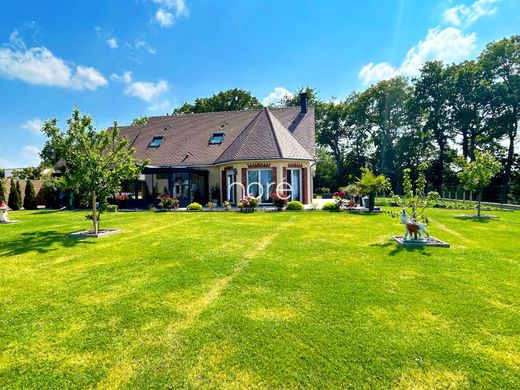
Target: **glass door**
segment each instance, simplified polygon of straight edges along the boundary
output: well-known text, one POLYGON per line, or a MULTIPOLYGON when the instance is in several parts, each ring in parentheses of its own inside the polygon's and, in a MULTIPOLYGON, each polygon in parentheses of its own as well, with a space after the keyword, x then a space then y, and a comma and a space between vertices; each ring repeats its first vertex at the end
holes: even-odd
POLYGON ((289 168, 287 171, 287 182, 288 186, 287 190, 287 194, 290 200, 302 201, 302 197, 301 195, 302 191, 301 186, 301 169, 289 168))
POLYGON ((235 197, 236 189, 235 180, 236 182, 236 177, 233 171, 228 171, 226 174, 226 189, 227 193, 224 195, 230 203, 235 203, 236 201, 235 197))

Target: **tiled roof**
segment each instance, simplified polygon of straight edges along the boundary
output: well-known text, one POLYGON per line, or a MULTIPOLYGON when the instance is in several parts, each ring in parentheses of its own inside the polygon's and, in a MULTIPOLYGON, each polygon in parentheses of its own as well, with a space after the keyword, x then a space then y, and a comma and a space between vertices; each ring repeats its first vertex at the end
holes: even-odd
POLYGON ((136 157, 141 160, 149 159, 154 166, 179 166, 208 165, 234 161, 272 159, 297 159, 312 160, 314 156, 314 110, 310 106, 306 114, 301 114, 298 106, 288 108, 216 112, 167 116, 151 117, 146 125, 120 127, 121 135, 129 139, 131 145, 136 148, 136 157), (211 137, 216 131, 225 133, 222 144, 209 144, 211 137), (165 136, 162 144, 156 148, 148 146, 154 136, 165 136))

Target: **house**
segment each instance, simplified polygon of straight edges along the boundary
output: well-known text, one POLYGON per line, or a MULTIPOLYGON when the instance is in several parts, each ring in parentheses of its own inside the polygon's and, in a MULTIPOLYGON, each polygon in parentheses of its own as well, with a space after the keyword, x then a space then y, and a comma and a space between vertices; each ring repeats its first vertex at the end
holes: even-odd
POLYGON ((292 199, 307 204, 312 200, 312 175, 315 163, 315 139, 314 108, 307 106, 306 94, 302 93, 300 107, 272 108, 151 117, 145 125, 120 127, 120 132, 136 150, 135 155, 140 160, 148 159, 150 163, 142 173, 141 180, 145 182, 150 193, 167 193, 178 198, 182 207, 194 201, 204 204, 210 200, 235 202, 248 193, 261 197, 260 204, 269 204, 272 191, 284 192, 292 199))

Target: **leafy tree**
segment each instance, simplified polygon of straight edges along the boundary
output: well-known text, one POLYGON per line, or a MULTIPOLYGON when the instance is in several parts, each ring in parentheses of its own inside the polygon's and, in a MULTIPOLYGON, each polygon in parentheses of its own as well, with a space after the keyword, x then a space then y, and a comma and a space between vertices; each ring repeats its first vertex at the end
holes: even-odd
POLYGON ((374 211, 376 193, 381 191, 390 189, 391 188, 390 184, 388 180, 385 176, 381 175, 376 176, 367 168, 362 168, 362 173, 361 177, 356 181, 356 185, 358 186, 360 193, 369 196, 369 211, 374 211))
POLYGON ((1 168, 0 169, 0 179, 6 178, 5 177, 5 170, 1 168))
POLYGON ((520 35, 515 35, 510 38, 506 38, 499 41, 488 44, 478 59, 488 80, 492 86, 493 92, 493 103, 495 110, 495 125, 503 130, 503 134, 508 142, 508 150, 506 160, 500 197, 501 203, 507 203, 507 199, 514 157, 515 143, 518 137, 518 130, 520 122, 520 35))
POLYGON ((94 128, 91 116, 83 115, 75 108, 68 122, 68 130, 62 131, 58 128, 56 120, 50 120, 44 124, 43 131, 47 138, 46 147, 61 156, 64 168, 64 176, 68 184, 82 194, 88 194, 92 208, 92 214, 90 218, 93 223, 93 231, 97 234, 99 226, 99 216, 96 203, 99 199, 101 212, 106 205, 107 196, 119 190, 121 181, 137 178, 142 169, 133 154, 136 149, 128 148, 129 140, 119 137, 118 123, 114 121, 114 127, 106 131, 99 132, 94 128))
POLYGON ((280 105, 284 107, 300 106, 301 102, 301 93, 305 92, 307 95, 307 104, 316 107, 318 110, 321 101, 318 97, 318 92, 316 89, 306 86, 308 87, 303 87, 299 88, 291 95, 284 96, 281 100, 280 105))
POLYGON ((345 161, 345 153, 347 149, 347 145, 346 140, 353 132, 349 122, 348 105, 344 102, 337 103, 333 102, 321 103, 320 114, 316 119, 317 143, 323 146, 328 147, 331 152, 335 162, 336 168, 335 179, 336 189, 343 184, 345 161))
POLYGON ((462 169, 463 170, 457 174, 464 188, 469 191, 474 191, 477 195, 477 214, 479 218, 481 215, 481 208, 482 192, 484 188, 490 184, 492 179, 501 170, 501 165, 489 152, 477 152, 475 161, 469 162, 463 159, 458 162, 462 169))
POLYGON ((220 92, 208 98, 197 98, 193 104, 185 103, 180 107, 174 109, 173 114, 175 115, 180 114, 197 113, 221 111, 229 111, 251 109, 258 109, 263 107, 256 97, 252 96, 251 92, 240 89, 231 89, 229 90, 220 92))
POLYGON ((487 124, 487 119, 492 114, 491 109, 491 91, 488 83, 484 76, 481 65, 474 61, 466 61, 460 64, 453 64, 447 68, 447 80, 449 92, 448 96, 450 113, 450 121, 451 125, 457 134, 460 135, 463 156, 473 161, 478 146, 487 142, 489 138, 489 127, 487 124))
POLYGON ((15 183, 14 179, 11 179, 10 187, 10 191, 8 201, 8 206, 13 210, 20 210, 22 206, 21 196, 19 183, 18 181, 15 183))
POLYGON ((318 148, 316 155, 316 172, 314 180, 314 189, 327 188, 330 190, 332 188, 336 185, 335 176, 336 178, 336 164, 333 157, 325 150, 322 148, 318 148))
POLYGON ((141 116, 132 120, 131 126, 140 126, 144 125, 149 121, 149 117, 147 116, 141 116))
POLYGON ((440 196, 437 192, 433 191, 426 193, 426 187, 427 183, 425 173, 428 167, 428 163, 422 163, 417 169, 418 173, 418 177, 414 184, 410 176, 411 171, 410 167, 403 170, 403 184, 404 196, 393 195, 394 202, 398 204, 400 208, 404 209, 409 208, 410 213, 412 218, 416 220, 420 217, 424 223, 428 223, 428 219, 424 214, 427 208, 431 206, 439 200, 440 196))
POLYGON ((32 180, 36 180, 40 179, 42 172, 43 168, 41 166, 39 167, 28 167, 20 169, 19 170, 15 169, 12 172, 12 177, 23 180, 29 179, 32 180))
POLYGON ((434 183, 437 186, 442 186, 446 167, 446 153, 450 136, 448 117, 449 107, 448 101, 449 91, 447 81, 447 74, 446 69, 442 62, 438 61, 427 61, 421 69, 419 77, 413 80, 415 89, 413 98, 413 102, 422 112, 424 116, 424 130, 430 133, 437 144, 438 150, 438 158, 435 171, 436 171, 434 183))
POLYGON ((371 141, 375 147, 378 154, 376 161, 382 174, 389 178, 394 185, 396 183, 395 166, 395 144, 403 127, 406 126, 409 118, 407 109, 412 90, 407 81, 404 77, 399 76, 391 79, 382 81, 370 87, 359 96, 357 112, 360 114, 356 116, 357 124, 361 130, 367 132, 371 137, 371 141))
POLYGON ((24 209, 29 210, 33 210, 37 209, 37 202, 35 190, 31 180, 27 179, 26 182, 23 204, 24 209))

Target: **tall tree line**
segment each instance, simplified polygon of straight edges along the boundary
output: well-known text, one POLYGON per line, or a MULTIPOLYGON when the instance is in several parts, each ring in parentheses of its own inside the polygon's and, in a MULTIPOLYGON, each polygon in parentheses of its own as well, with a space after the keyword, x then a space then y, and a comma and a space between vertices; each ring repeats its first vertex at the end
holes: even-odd
MULTIPOLYGON (((477 151, 489 151, 502 160, 502 170, 498 176, 500 192, 497 200, 506 203, 509 195, 520 199, 520 160, 515 152, 520 118, 520 36, 513 36, 489 44, 475 60, 453 64, 431 61, 424 63, 417 76, 411 79, 401 76, 379 82, 360 92, 353 92, 343 100, 321 100, 316 90, 307 86, 282 99, 279 106, 296 106, 300 104, 300 92, 306 90, 309 104, 315 107, 316 120, 317 160, 315 188, 327 187, 333 190, 354 181, 360 176, 362 168, 367 167, 390 178, 394 191, 402 192, 402 170, 410 167, 412 176, 419 174, 414 169, 424 162, 428 163, 427 177, 430 185, 437 191, 458 186, 458 179, 453 167, 458 155, 474 162, 477 151)), ((235 89, 221 92, 211 97, 196 99, 194 104, 187 103, 175 110, 173 114, 258 108, 263 106, 249 91, 235 89)))

